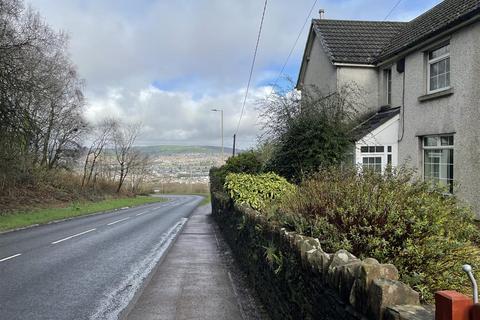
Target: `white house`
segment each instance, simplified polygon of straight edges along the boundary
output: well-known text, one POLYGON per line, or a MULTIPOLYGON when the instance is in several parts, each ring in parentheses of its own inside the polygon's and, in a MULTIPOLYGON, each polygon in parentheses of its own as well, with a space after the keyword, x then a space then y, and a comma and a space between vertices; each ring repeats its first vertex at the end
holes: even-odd
POLYGON ((422 178, 442 184, 474 207, 480 218, 480 0, 446 0, 409 22, 389 22, 313 19, 297 83, 298 90, 307 90, 311 86, 316 86, 324 95, 336 91, 344 82, 353 81, 364 89, 367 105, 364 111, 370 114, 355 131, 355 163, 381 170, 390 162, 394 165, 406 165, 416 168, 422 178))

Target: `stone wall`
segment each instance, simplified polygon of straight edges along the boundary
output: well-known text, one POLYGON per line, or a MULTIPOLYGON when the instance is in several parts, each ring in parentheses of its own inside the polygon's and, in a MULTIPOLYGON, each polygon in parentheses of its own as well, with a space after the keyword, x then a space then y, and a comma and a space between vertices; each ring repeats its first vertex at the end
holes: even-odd
POLYGON ((274 225, 263 215, 249 208, 235 205, 224 193, 212 192, 212 213, 226 239, 232 248, 237 260, 248 276, 251 283, 263 301, 273 319, 382 319, 389 320, 416 319, 420 320, 433 319, 433 310, 420 306, 418 293, 400 281, 397 269, 392 264, 380 264, 377 260, 370 258, 361 260, 344 250, 333 253, 327 253, 322 250, 318 239, 302 236, 274 225))

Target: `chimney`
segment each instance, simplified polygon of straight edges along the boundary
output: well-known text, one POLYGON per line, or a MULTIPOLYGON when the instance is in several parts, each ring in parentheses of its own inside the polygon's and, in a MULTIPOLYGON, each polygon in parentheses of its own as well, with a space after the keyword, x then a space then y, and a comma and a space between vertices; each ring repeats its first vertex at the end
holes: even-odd
POLYGON ((320 19, 324 19, 324 15, 325 13, 324 9, 320 9, 319 11, 319 15, 320 19))

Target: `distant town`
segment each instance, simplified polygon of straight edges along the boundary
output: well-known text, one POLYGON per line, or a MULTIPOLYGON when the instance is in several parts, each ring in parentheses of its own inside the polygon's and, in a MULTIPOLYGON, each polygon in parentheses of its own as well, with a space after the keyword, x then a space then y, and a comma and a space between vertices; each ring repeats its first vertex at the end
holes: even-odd
MULTIPOLYGON (((177 183, 180 184, 202 184, 207 185, 209 182, 208 172, 212 166, 218 166, 222 165, 222 155, 220 147, 206 146, 184 146, 163 145, 159 146, 137 147, 141 152, 149 155, 149 175, 145 180, 156 187, 157 192, 162 192, 162 185, 167 184, 177 183)), ((224 153, 226 159, 233 151, 229 148, 225 148, 224 153)))

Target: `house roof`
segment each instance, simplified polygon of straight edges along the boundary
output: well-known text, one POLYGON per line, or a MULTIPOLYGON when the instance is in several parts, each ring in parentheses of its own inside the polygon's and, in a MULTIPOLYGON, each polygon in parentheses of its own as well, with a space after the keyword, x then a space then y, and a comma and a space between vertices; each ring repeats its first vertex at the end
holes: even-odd
POLYGON ((381 108, 378 112, 373 115, 369 117, 352 130, 352 136, 355 141, 358 141, 373 131, 381 126, 400 113, 400 106, 395 108, 381 108))
POLYGON ((327 54, 332 62, 369 64, 374 63, 375 59, 392 37, 402 30, 406 23, 402 22, 359 21, 343 20, 313 19, 312 24, 313 28, 320 40, 327 54))
POLYGON ((448 29, 480 13, 480 0, 445 0, 428 11, 407 23, 402 30, 391 39, 379 56, 379 61, 387 58, 426 40, 432 36, 448 29))
POLYGON ((480 14, 480 0, 446 0, 409 22, 337 20, 319 19, 312 20, 312 27, 322 44, 325 51, 333 63, 375 64, 418 44, 441 32, 445 31, 476 15, 480 14))

